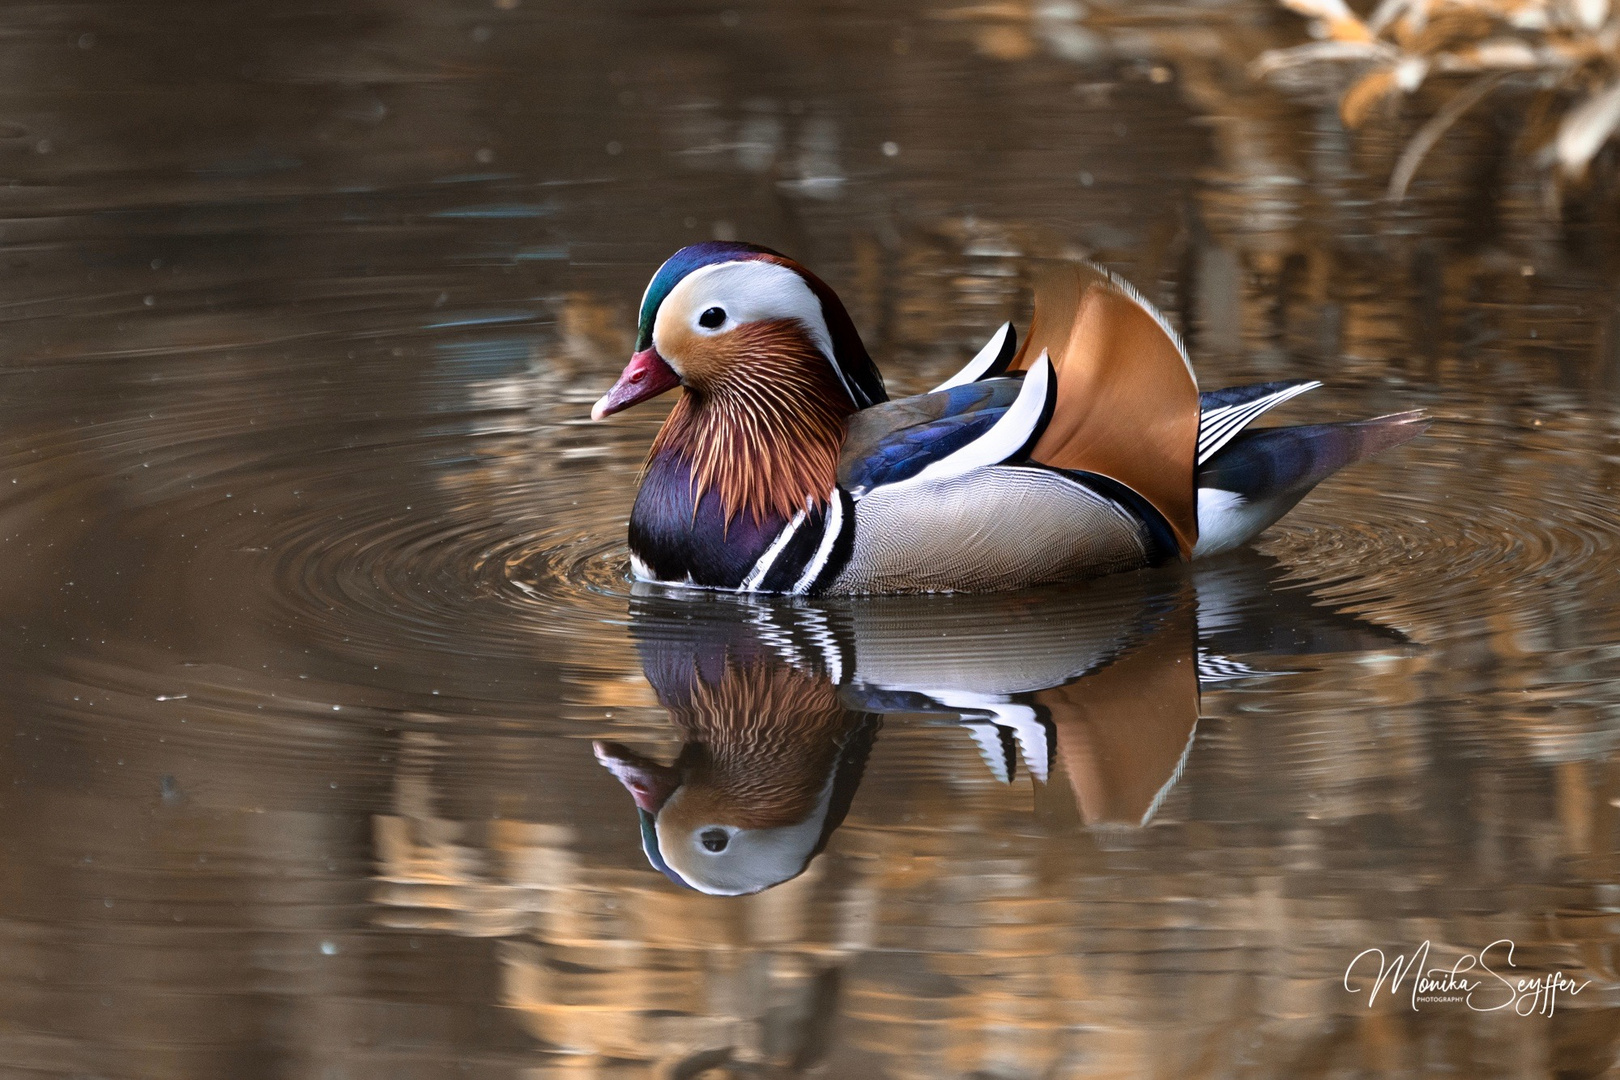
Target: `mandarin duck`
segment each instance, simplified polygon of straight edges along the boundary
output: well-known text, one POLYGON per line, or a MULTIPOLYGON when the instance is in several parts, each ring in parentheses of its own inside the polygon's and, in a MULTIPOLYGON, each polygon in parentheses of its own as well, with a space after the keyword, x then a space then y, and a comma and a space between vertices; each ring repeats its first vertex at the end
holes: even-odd
POLYGON ((1341 653, 1405 653, 1411 643, 1397 631, 1317 606, 1303 590, 1276 587, 1284 568, 1255 553, 1178 575, 1134 575, 1083 586, 1005 594, 897 597, 880 604, 714 594, 703 604, 638 587, 629 612, 643 670, 683 742, 671 765, 607 740, 594 743, 595 757, 625 785, 636 807, 644 853, 651 865, 682 886, 715 895, 746 895, 800 875, 846 818, 884 719, 947 723, 967 731, 993 778, 1006 785, 1023 769, 1035 783, 1039 804, 1089 827, 1147 825, 1179 778, 1193 746, 1203 690, 1237 680, 1291 673, 1250 664, 1251 658, 1341 653))
POLYGON ((1003 325, 963 370, 928 393, 891 401, 844 305, 824 282, 793 260, 761 246, 713 241, 683 248, 658 268, 641 301, 635 354, 616 383, 592 408, 597 420, 679 386, 684 390, 651 446, 628 525, 632 572, 640 580, 741 592, 818 595, 1007 590, 1213 555, 1246 545, 1332 472, 1422 433, 1428 420, 1414 411, 1357 422, 1245 430, 1262 413, 1320 384, 1311 380, 1273 382, 1200 393, 1186 350, 1166 319, 1123 279, 1096 265, 1061 261, 1035 274, 1035 314, 1021 347, 1011 324, 1003 325))

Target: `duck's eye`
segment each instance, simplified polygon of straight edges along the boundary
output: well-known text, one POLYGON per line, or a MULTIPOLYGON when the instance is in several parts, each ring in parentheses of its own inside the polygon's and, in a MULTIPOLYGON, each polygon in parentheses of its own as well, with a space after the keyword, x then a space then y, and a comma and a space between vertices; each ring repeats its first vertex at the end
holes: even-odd
POLYGON ((708 329, 713 329, 718 327, 726 321, 726 312, 721 307, 711 307, 701 314, 698 321, 701 326, 708 329))
POLYGON ((723 829, 711 828, 703 831, 700 835, 700 841, 706 850, 717 853, 725 850, 729 842, 729 836, 723 829))

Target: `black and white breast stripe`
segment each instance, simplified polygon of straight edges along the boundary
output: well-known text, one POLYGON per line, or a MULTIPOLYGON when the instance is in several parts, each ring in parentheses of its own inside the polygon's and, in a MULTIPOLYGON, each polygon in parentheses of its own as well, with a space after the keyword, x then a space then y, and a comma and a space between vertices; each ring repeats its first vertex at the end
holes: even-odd
POLYGON ((760 640, 768 644, 779 657, 799 670, 823 675, 836 685, 842 684, 846 665, 845 653, 851 647, 841 639, 830 623, 826 611, 813 607, 784 608, 779 605, 767 606, 768 601, 752 601, 760 604, 750 619, 760 640))
POLYGON ((813 513, 801 512, 790 521, 752 567, 739 586, 740 591, 813 596, 835 578, 849 558, 854 536, 854 507, 851 495, 835 488, 826 507, 813 513))

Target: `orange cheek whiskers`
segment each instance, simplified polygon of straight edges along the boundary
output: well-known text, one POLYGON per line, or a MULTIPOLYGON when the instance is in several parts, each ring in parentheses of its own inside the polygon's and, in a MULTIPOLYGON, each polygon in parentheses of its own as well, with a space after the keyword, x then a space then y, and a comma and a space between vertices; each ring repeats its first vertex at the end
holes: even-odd
POLYGON ((717 339, 697 365, 703 372, 702 384, 689 387, 655 440, 649 458, 673 449, 690 463, 693 507, 711 489, 720 497, 727 524, 740 513, 749 512, 757 524, 770 514, 787 519, 800 511, 823 507, 833 489, 847 415, 855 410, 829 363, 794 324, 770 323, 747 326, 717 339))
POLYGON ((766 828, 797 823, 809 813, 839 753, 840 737, 855 717, 839 700, 836 689, 828 683, 784 664, 740 664, 727 660, 721 680, 711 683, 698 676, 692 681, 690 703, 674 717, 688 739, 702 743, 708 752, 703 775, 692 786, 709 789, 744 828, 766 828))

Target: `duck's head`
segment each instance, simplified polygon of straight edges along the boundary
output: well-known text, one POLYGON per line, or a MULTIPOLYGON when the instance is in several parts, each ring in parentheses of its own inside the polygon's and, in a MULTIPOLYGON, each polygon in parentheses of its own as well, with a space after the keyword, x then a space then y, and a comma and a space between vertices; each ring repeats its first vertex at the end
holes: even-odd
POLYGON ((779 382, 802 394, 824 382, 847 412, 887 400, 882 381, 842 303, 826 284, 792 259, 760 246, 733 242, 709 242, 684 247, 664 263, 651 279, 641 303, 635 352, 618 381, 593 407, 592 419, 601 419, 680 385, 699 394, 716 394, 754 382, 779 382))
POLYGON ((774 815, 762 816, 751 798, 714 781, 712 764, 703 748, 689 744, 674 765, 666 766, 613 743, 596 743, 597 759, 620 779, 636 802, 644 852, 651 864, 677 883, 708 895, 750 895, 799 876, 825 843, 830 827, 837 775, 836 769, 807 794, 806 807, 784 822, 774 815))
POLYGON ((749 895, 800 875, 843 820, 861 778, 878 726, 877 717, 847 709, 830 681, 764 656, 734 656, 714 663, 706 676, 702 667, 653 662, 647 672, 686 740, 674 764, 665 765, 616 743, 596 742, 595 756, 629 791, 638 810, 644 851, 650 863, 679 884, 713 895, 749 895))

